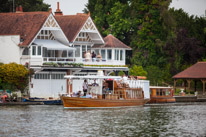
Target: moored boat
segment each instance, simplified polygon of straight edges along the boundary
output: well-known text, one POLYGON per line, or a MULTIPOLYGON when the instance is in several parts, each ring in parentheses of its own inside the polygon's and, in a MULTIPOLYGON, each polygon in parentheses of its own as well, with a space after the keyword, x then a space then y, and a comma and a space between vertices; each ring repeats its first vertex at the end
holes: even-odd
POLYGON ((172 87, 168 87, 154 86, 150 86, 150 101, 147 103, 172 103, 176 102, 175 98, 173 96, 173 89, 172 87))
POLYGON ((44 104, 45 105, 62 105, 62 103, 61 99, 51 99, 37 98, 24 98, 24 100, 22 101, 27 102, 39 102, 44 104))
POLYGON ((61 98, 63 102, 64 108, 71 109, 93 108, 110 108, 131 107, 144 105, 147 101, 148 103, 149 99, 144 98, 144 92, 141 84, 140 84, 135 87, 129 87, 129 84, 124 83, 121 81, 121 77, 117 76, 76 76, 68 75, 64 77, 70 80, 69 84, 74 79, 87 79, 94 80, 92 79, 98 80, 99 83, 98 86, 92 86, 92 84, 88 86, 88 90, 87 94, 90 94, 90 96, 79 96, 81 95, 75 96, 75 95, 74 91, 67 94, 62 95, 61 98))

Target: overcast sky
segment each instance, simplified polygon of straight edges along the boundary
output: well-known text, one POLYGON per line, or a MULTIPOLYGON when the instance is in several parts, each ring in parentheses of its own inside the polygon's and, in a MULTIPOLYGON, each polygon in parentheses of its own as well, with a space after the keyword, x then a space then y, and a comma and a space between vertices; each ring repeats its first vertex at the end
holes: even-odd
MULTIPOLYGON (((175 7, 175 9, 177 9, 181 8, 190 15, 204 16, 205 15, 206 5, 206 0, 173 0, 170 6, 171 7, 175 7)), ((78 13, 82 13, 82 11, 85 7, 85 5, 88 1, 88 0, 44 0, 44 2, 50 4, 53 12, 56 10, 57 6, 57 2, 59 1, 60 3, 60 8, 63 12, 64 15, 69 15, 78 13)))

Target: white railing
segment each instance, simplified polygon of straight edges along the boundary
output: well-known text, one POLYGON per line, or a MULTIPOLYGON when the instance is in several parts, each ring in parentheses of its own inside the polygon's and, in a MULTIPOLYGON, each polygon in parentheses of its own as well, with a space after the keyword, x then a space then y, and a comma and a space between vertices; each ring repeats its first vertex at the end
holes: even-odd
POLYGON ((95 58, 91 59, 81 58, 77 58, 77 59, 73 57, 43 57, 43 63, 48 62, 63 63, 83 63, 85 65, 125 65, 125 61, 124 60, 120 61, 114 60, 98 59, 93 59, 95 58))
POLYGON ((80 60, 81 61, 77 63, 82 63, 86 65, 125 65, 125 61, 124 60, 120 61, 114 60, 98 59, 92 58, 94 59, 87 59, 83 58, 80 60))
POLYGON ((43 62, 50 62, 63 63, 70 63, 70 62, 74 63, 75 62, 75 58, 69 57, 70 58, 66 57, 43 57, 43 62))

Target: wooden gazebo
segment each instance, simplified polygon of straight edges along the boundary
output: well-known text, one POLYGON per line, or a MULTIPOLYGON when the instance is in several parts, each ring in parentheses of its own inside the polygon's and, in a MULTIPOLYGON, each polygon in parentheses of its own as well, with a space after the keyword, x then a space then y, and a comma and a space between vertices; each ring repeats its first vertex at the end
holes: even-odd
POLYGON ((196 85, 197 81, 202 81, 203 85, 203 90, 202 95, 205 95, 205 91, 206 75, 206 62, 197 62, 197 63, 188 68, 183 71, 179 73, 174 76, 173 75, 174 83, 174 89, 176 93, 176 83, 178 79, 183 79, 185 82, 185 86, 187 81, 188 84, 188 91, 190 94, 191 82, 193 79, 195 83, 195 93, 196 91, 196 85))

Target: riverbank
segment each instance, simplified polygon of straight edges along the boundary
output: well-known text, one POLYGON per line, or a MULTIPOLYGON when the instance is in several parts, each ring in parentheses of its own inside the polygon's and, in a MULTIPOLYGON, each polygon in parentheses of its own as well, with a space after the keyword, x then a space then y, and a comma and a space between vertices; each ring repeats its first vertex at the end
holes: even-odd
POLYGON ((4 103, 0 103, 0 106, 15 105, 44 105, 44 103, 42 102, 6 102, 4 103))
POLYGON ((176 102, 206 102, 206 98, 202 97, 195 96, 189 95, 187 96, 174 96, 174 97, 176 100, 176 102))

